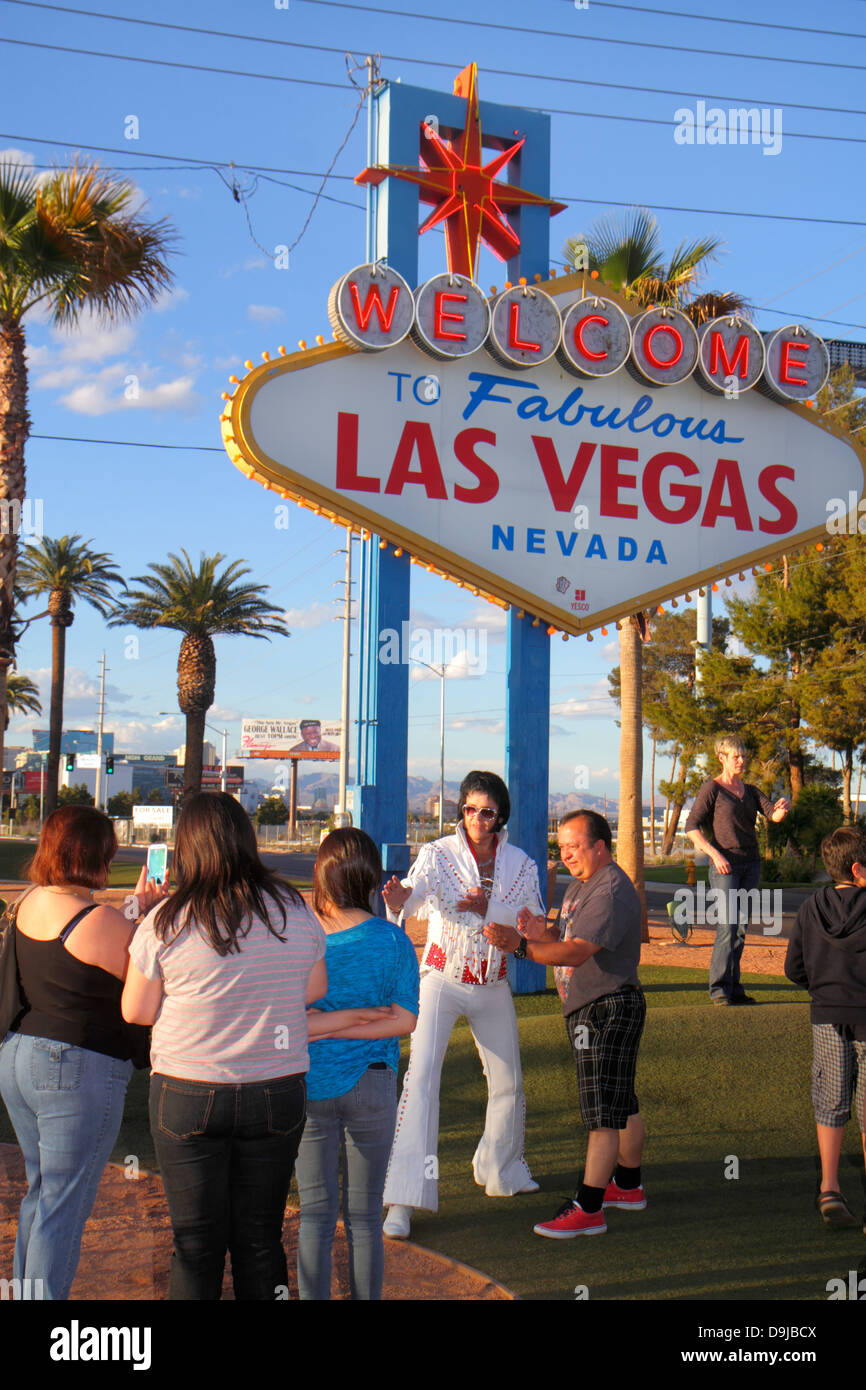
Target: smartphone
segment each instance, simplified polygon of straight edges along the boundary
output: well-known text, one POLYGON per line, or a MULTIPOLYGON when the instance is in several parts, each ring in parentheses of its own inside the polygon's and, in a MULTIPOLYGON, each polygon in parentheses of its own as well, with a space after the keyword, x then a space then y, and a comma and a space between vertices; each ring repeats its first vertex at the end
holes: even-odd
POLYGON ((168 849, 165 844, 155 843, 148 846, 147 859, 147 878, 159 884, 163 883, 167 880, 168 858, 168 849))

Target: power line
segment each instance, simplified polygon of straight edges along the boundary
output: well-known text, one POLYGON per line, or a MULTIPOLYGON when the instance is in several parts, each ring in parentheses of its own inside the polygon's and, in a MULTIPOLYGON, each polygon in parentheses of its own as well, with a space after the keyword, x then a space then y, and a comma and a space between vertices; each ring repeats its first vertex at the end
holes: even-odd
MULTIPOLYGON (((756 27, 796 33, 802 33, 814 37, 816 30, 802 26, 785 25, 764 21, 731 18, 726 16, 664 10, 628 4, 618 3, 614 0, 601 0, 599 7, 605 10, 612 9, 651 15, 654 19, 658 16, 698 20, 716 23, 724 23, 742 26, 756 27)), ((862 39, 866 39, 866 34, 860 34, 822 29, 821 36, 862 39)), ((21 0, 14 0, 19 4, 21 0)))
POLYGON ((210 446, 174 444, 158 442, 121 440, 113 440, 31 433, 28 438, 56 442, 69 442, 93 445, 108 445, 116 447, 129 447, 156 448, 166 450, 216 452, 223 455, 225 451, 221 446, 210 446))
POLYGON ((186 63, 164 59, 157 59, 134 55, 125 55, 67 46, 20 40, 2 36, 0 42, 17 46, 24 46, 49 51, 157 66, 221 75, 228 75, 293 84, 308 85, 345 91, 345 84, 322 80, 306 79, 282 75, 268 74, 186 63))
MULTIPOLYGON (((81 56, 90 56, 115 61, 120 61, 221 75, 227 75, 295 84, 309 85, 344 91, 344 84, 315 79, 306 79, 185 63, 172 60, 148 58, 136 55, 127 55, 3 37, 0 41, 15 45, 81 56)), ((583 119, 598 119, 659 126, 670 128, 670 119, 645 117, 595 111, 580 111, 567 108, 558 108, 546 105, 545 112, 583 119)), ((787 139, 804 139, 842 143, 866 143, 866 137, 821 134, 808 132, 786 131, 787 139)), ((336 4, 338 0, 305 0, 306 3, 336 4)), ((866 66, 855 70, 866 71, 866 66)))
MULTIPOLYGON (((637 86, 633 84, 602 82, 577 77, 494 68, 481 64, 481 71, 490 75, 601 88, 613 90, 742 103, 761 106, 784 106, 789 109, 848 115, 866 115, 866 110, 799 103, 762 98, 735 96, 713 93, 637 86)), ((333 54, 344 54, 345 50, 339 46, 305 43, 300 41, 258 36, 123 16, 110 15, 106 13, 44 3, 39 0, 3 0, 27 8, 40 8, 68 14, 99 18, 136 25, 213 37, 333 54)), ((384 53, 380 56, 386 61, 453 70, 461 65, 457 62, 414 57, 409 55, 384 53)), ((727 20, 725 22, 750 24, 755 22, 727 20)), ((788 26, 761 26, 780 28, 788 26)))
POLYGON ((694 48, 686 46, 655 43, 640 39, 632 40, 602 37, 573 32, 547 30, 437 14, 405 11, 352 3, 348 0, 300 0, 300 3, 359 11, 366 15, 375 14, 522 34, 584 42, 707 56, 721 56, 743 61, 777 62, 799 66, 815 66, 854 71, 866 71, 862 65, 844 64, 814 59, 810 60, 786 57, 694 48))
MULTIPOLYGON (((288 169, 194 158, 128 150, 14 133, 0 132, 0 139, 17 141, 23 144, 55 145, 63 148, 170 161, 182 160, 185 167, 194 166, 201 168, 226 169, 235 168, 242 171, 265 174, 291 174, 304 177, 321 178, 323 171, 288 169)), ((660 205, 637 200, 638 204, 653 211, 689 213, 717 217, 721 216, 838 226, 866 227, 865 220, 814 217, 718 208, 699 208, 680 205, 660 205)), ((630 208, 636 205, 636 200, 614 200, 604 196, 591 198, 560 194, 556 194, 557 200, 573 204, 603 205, 611 207, 630 208)), ((354 183, 354 175, 332 174, 331 178, 354 183)))

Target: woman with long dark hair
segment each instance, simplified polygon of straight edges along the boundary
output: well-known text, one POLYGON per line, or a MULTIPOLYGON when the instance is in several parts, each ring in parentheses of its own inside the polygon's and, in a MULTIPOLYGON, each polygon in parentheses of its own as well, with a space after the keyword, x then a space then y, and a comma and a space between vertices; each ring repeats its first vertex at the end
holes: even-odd
MULTIPOLYGON (((45 820, 35 855, 26 868, 32 884, 13 907, 17 966, 25 1007, 0 1045, 0 1089, 24 1155, 28 1187, 20 1211, 12 1272, 24 1297, 66 1300, 77 1268, 83 1230, 94 1203, 100 1178, 116 1141, 133 1064, 147 1065, 146 1032, 125 1025, 120 1006, 133 923, 117 909, 92 902, 93 894, 106 886, 117 843, 110 818, 89 806, 70 806, 57 809, 45 820)), ((136 891, 144 907, 160 892, 146 887, 143 869, 136 891)))
POLYGON ((417 1018, 419 972, 415 949, 404 932, 371 912, 371 902, 381 883, 381 861, 375 843, 363 830, 350 828, 334 830, 321 844, 315 865, 313 905, 327 935, 328 992, 311 1015, 319 1027, 328 1028, 338 1011, 361 1005, 379 1006, 382 1011, 377 1020, 310 1043, 307 1122, 295 1169, 302 1206, 298 1250, 298 1280, 301 1299, 330 1299, 332 1246, 340 1205, 340 1177, 343 1173, 343 1216, 349 1250, 349 1275, 352 1300, 381 1300, 384 1268, 384 1249, 381 1220, 383 1187, 396 1119, 399 1036, 411 1033, 417 1018))
POLYGON ((393 876, 382 892, 390 916, 416 914, 427 919, 428 933, 421 960, 420 1010, 401 1098, 384 1199, 390 1208, 383 1232, 396 1239, 409 1236, 412 1208, 438 1209, 437 1159, 441 1068, 451 1031, 461 1014, 468 1019, 489 1087, 485 1129, 473 1158, 474 1181, 493 1197, 538 1190, 523 1155, 525 1108, 516 1016, 506 971, 506 956, 483 938, 484 923, 516 924, 518 912, 526 906, 534 916, 543 912, 536 866, 526 853, 506 842, 511 800, 503 780, 490 772, 472 771, 460 787, 457 832, 423 847, 404 881, 393 876))
MULTIPOLYGON (((130 947, 131 964, 123 998, 125 1018, 152 1024, 150 1122, 174 1231, 169 1298, 212 1301, 220 1298, 226 1250, 230 1249, 235 1297, 240 1300, 271 1300, 285 1296, 287 1273, 281 1235, 286 1198, 305 1119, 305 1075, 308 1065, 306 1005, 327 990, 324 932, 295 889, 261 863, 250 818, 230 795, 198 793, 187 800, 177 822, 173 869, 177 886, 167 901, 142 922, 130 947)), ((337 1027, 370 1017, 360 1012, 335 1019, 337 1027)))

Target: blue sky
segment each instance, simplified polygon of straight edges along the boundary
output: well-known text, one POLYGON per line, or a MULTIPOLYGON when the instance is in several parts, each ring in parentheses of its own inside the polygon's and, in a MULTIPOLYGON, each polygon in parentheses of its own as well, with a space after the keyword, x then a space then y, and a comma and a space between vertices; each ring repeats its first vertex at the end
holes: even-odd
MULTIPOLYGON (((721 235, 727 244, 704 287, 737 290, 755 304, 762 329, 802 319, 823 336, 864 340, 866 218, 860 173, 865 142, 866 2, 854 0, 824 5, 734 1, 720 18, 681 18, 696 0, 678 0, 678 12, 591 1, 585 10, 566 0, 445 5, 445 18, 398 16, 315 0, 220 0, 96 5, 142 25, 0 0, 0 32, 5 42, 0 149, 39 168, 99 146, 99 161, 136 182, 154 218, 169 217, 179 233, 175 288, 156 309, 112 331, 91 322, 69 336, 34 318, 27 323, 33 436, 28 447, 28 495, 43 500, 46 534, 80 533, 132 577, 181 547, 243 559, 288 615, 293 637, 266 643, 217 638, 217 692, 209 722, 228 726, 230 752, 239 745, 241 716, 339 718, 342 635, 337 616, 345 533, 295 507, 287 530, 275 527, 273 498, 234 469, 219 444, 220 393, 246 360, 328 331, 326 300, 333 281, 364 258, 363 196, 351 177, 366 164, 364 112, 355 125, 286 271, 274 269, 273 247, 298 239, 319 183, 349 129, 360 96, 347 78, 345 54, 380 52, 382 77, 448 91, 458 69, 477 60, 482 98, 550 110, 552 114, 552 195, 570 206, 551 223, 551 265, 560 261, 562 242, 618 203, 656 207, 666 249, 698 236, 721 235), (753 146, 684 146, 674 140, 676 111, 706 105, 781 108, 783 136, 777 155, 753 146), (166 62, 296 79, 287 81, 161 66, 166 62), (145 63, 53 50, 45 45, 156 60, 145 63), (176 32, 158 22, 224 32, 232 37, 176 32), (39 436, 116 441, 82 444, 39 436)), ((86 728, 95 722, 99 654, 107 651, 107 720, 121 750, 161 751, 183 742, 183 719, 158 714, 176 707, 177 636, 167 631, 139 634, 138 653, 85 606, 68 633, 66 725, 86 728)), ((502 769, 504 727, 504 616, 432 575, 413 574, 413 619, 419 626, 481 626, 487 635, 487 673, 447 682, 446 776, 455 780, 471 765, 502 769)), ((553 643, 550 789, 569 791, 577 764, 589 767, 589 792, 617 795, 618 731, 605 677, 618 655, 610 637, 553 643)), ((421 670, 410 695, 409 772, 438 778, 439 684, 421 670)), ((19 644, 19 669, 39 681, 47 713, 48 626, 37 621, 19 644)), ((422 275, 444 268, 443 239, 435 232, 423 238, 422 275)), ((503 267, 484 251, 478 283, 502 283, 503 267)), ((8 742, 29 742, 29 719, 11 723, 8 742)))

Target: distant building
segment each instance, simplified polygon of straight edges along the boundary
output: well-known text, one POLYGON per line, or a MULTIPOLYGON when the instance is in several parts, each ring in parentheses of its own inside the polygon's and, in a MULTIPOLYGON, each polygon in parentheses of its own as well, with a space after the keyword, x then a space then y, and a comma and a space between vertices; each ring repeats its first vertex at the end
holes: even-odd
MULTIPOLYGON (((212 766, 217 763, 218 757, 216 747, 208 741, 203 742, 202 759, 203 766, 212 766)), ((183 766, 186 758, 186 746, 184 745, 175 750, 175 754, 178 766, 183 766)))
MULTIPOLYGON (((427 799, 425 803, 425 815, 438 817, 439 813, 439 798, 438 794, 431 794, 427 799)), ((443 820, 452 820, 456 818, 459 803, 446 797, 444 801, 443 820)))
MULTIPOLYGON (((61 732, 61 754, 80 753, 93 753, 97 752, 98 736, 97 730, 83 730, 72 729, 61 732)), ((49 730, 32 729, 32 752, 37 753, 49 753, 49 730)), ((104 731, 102 743, 104 753, 114 753, 114 732, 104 731)))

